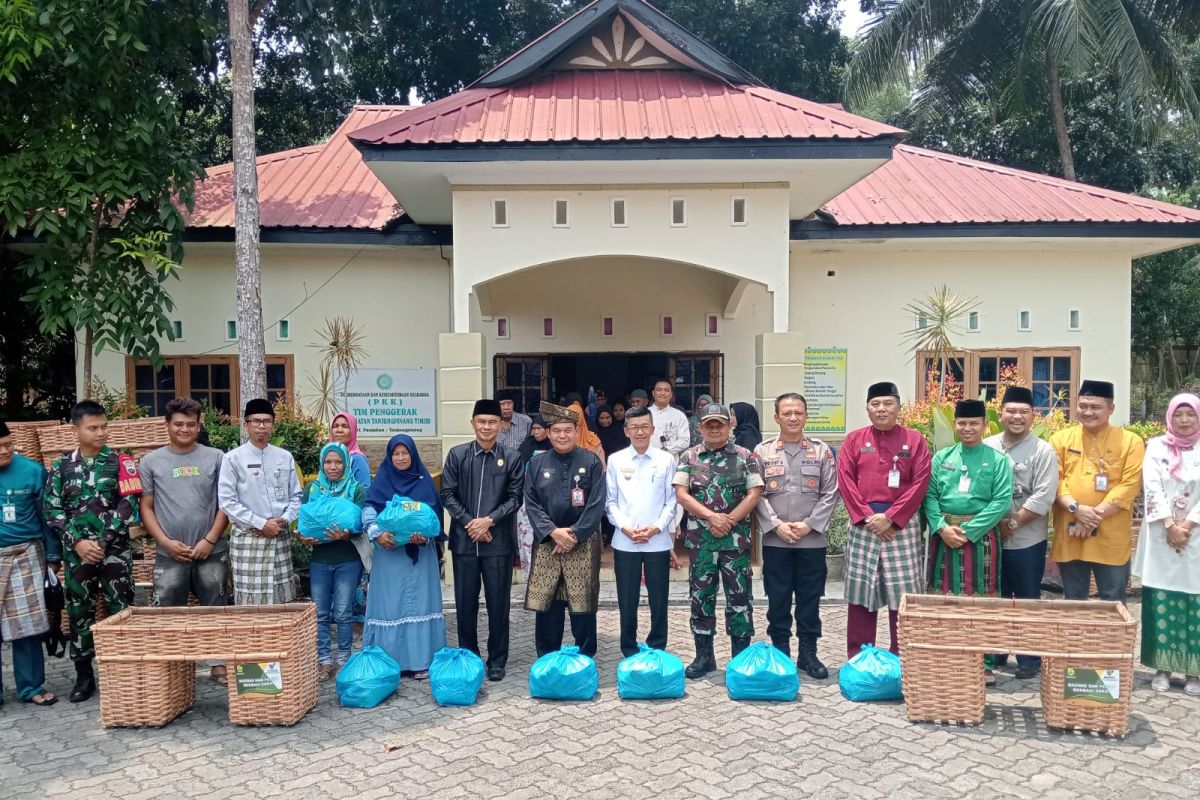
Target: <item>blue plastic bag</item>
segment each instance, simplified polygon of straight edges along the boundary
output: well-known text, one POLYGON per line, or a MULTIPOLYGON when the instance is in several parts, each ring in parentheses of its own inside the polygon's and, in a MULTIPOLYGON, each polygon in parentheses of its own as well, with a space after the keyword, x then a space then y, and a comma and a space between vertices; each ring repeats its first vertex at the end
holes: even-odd
POLYGON ((337 675, 336 686, 341 706, 372 709, 397 690, 400 682, 400 665, 379 646, 369 645, 352 655, 337 675))
POLYGON ((302 536, 322 542, 327 541, 327 532, 331 527, 357 533, 362 531, 362 509, 353 502, 343 497, 332 497, 325 495, 317 495, 301 506, 298 521, 298 531, 302 536))
POLYGON ((639 652, 620 661, 617 668, 618 694, 623 699, 654 699, 683 697, 685 691, 684 665, 678 657, 668 652, 651 648, 645 644, 639 644, 639 652))
POLYGON ((432 693, 436 703, 441 706, 465 706, 474 704, 485 677, 485 664, 477 654, 465 649, 444 647, 437 651, 429 668, 429 676, 432 693))
POLYGON ((854 702, 887 701, 901 700, 903 696, 901 674, 901 661, 899 657, 887 650, 880 649, 870 645, 865 645, 860 652, 844 664, 839 670, 838 683, 842 694, 846 699, 854 702))
POLYGON ((793 701, 799 690, 799 675, 795 665, 785 653, 765 642, 758 642, 751 645, 730 661, 726 668, 726 684, 729 697, 734 700, 793 701))
POLYGON ((592 658, 581 654, 577 646, 567 646, 558 651, 545 655, 536 660, 530 668, 529 679, 531 697, 560 700, 592 700, 598 689, 599 681, 597 668, 592 658))
POLYGON ((408 544, 412 535, 417 534, 430 539, 435 538, 441 534, 441 522, 433 508, 425 503, 396 495, 387 504, 377 517, 376 523, 381 530, 392 534, 397 545, 408 544))

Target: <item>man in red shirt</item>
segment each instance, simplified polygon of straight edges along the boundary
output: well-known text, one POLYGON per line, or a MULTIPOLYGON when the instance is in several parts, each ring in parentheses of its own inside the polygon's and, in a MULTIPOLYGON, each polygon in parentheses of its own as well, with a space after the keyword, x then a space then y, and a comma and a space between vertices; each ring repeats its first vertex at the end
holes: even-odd
POLYGON ((877 609, 886 606, 889 610, 890 650, 898 653, 896 629, 899 600, 905 592, 919 593, 924 590, 925 545, 919 513, 930 479, 930 454, 925 438, 918 432, 899 425, 900 395, 895 384, 884 382, 868 387, 867 409, 872 425, 849 433, 844 441, 837 461, 839 490, 851 521, 846 545, 847 657, 856 655, 864 644, 876 642, 877 609))

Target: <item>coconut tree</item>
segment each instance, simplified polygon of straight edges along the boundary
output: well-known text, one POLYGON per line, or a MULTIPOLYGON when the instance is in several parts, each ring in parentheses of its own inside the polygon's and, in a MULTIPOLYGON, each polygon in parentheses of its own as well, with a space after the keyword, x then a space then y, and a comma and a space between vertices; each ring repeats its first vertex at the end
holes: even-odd
POLYGON ((1064 177, 1075 181, 1076 176, 1063 94, 1064 79, 1114 75, 1120 103, 1129 116, 1151 128, 1175 113, 1193 121, 1200 118, 1200 101, 1188 78, 1183 43, 1200 34, 1200 3, 1195 0, 877 0, 865 4, 877 13, 860 36, 842 87, 846 102, 853 107, 864 104, 880 89, 911 77, 920 68, 909 111, 918 119, 933 121, 973 103, 983 102, 1002 113, 1016 111, 1040 101, 1050 109, 1064 177))

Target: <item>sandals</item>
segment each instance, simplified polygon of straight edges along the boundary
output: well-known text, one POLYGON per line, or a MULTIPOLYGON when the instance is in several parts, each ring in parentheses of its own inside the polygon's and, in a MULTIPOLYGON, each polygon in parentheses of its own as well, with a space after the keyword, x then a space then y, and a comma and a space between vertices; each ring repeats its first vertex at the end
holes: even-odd
POLYGON ((58 697, 48 691, 43 691, 25 701, 36 706, 51 706, 58 702, 58 697))
POLYGON ((334 676, 336 669, 333 664, 320 664, 317 678, 318 682, 325 682, 329 680, 334 676))

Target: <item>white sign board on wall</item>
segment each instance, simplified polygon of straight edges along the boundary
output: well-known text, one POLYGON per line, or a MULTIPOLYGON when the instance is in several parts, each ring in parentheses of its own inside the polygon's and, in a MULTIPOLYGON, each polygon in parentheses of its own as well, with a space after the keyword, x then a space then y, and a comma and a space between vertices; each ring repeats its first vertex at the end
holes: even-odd
POLYGON ((349 379, 344 405, 356 416, 359 426, 359 436, 365 438, 388 438, 402 432, 418 439, 437 436, 436 424, 435 369, 391 369, 363 368, 353 373, 349 379))

